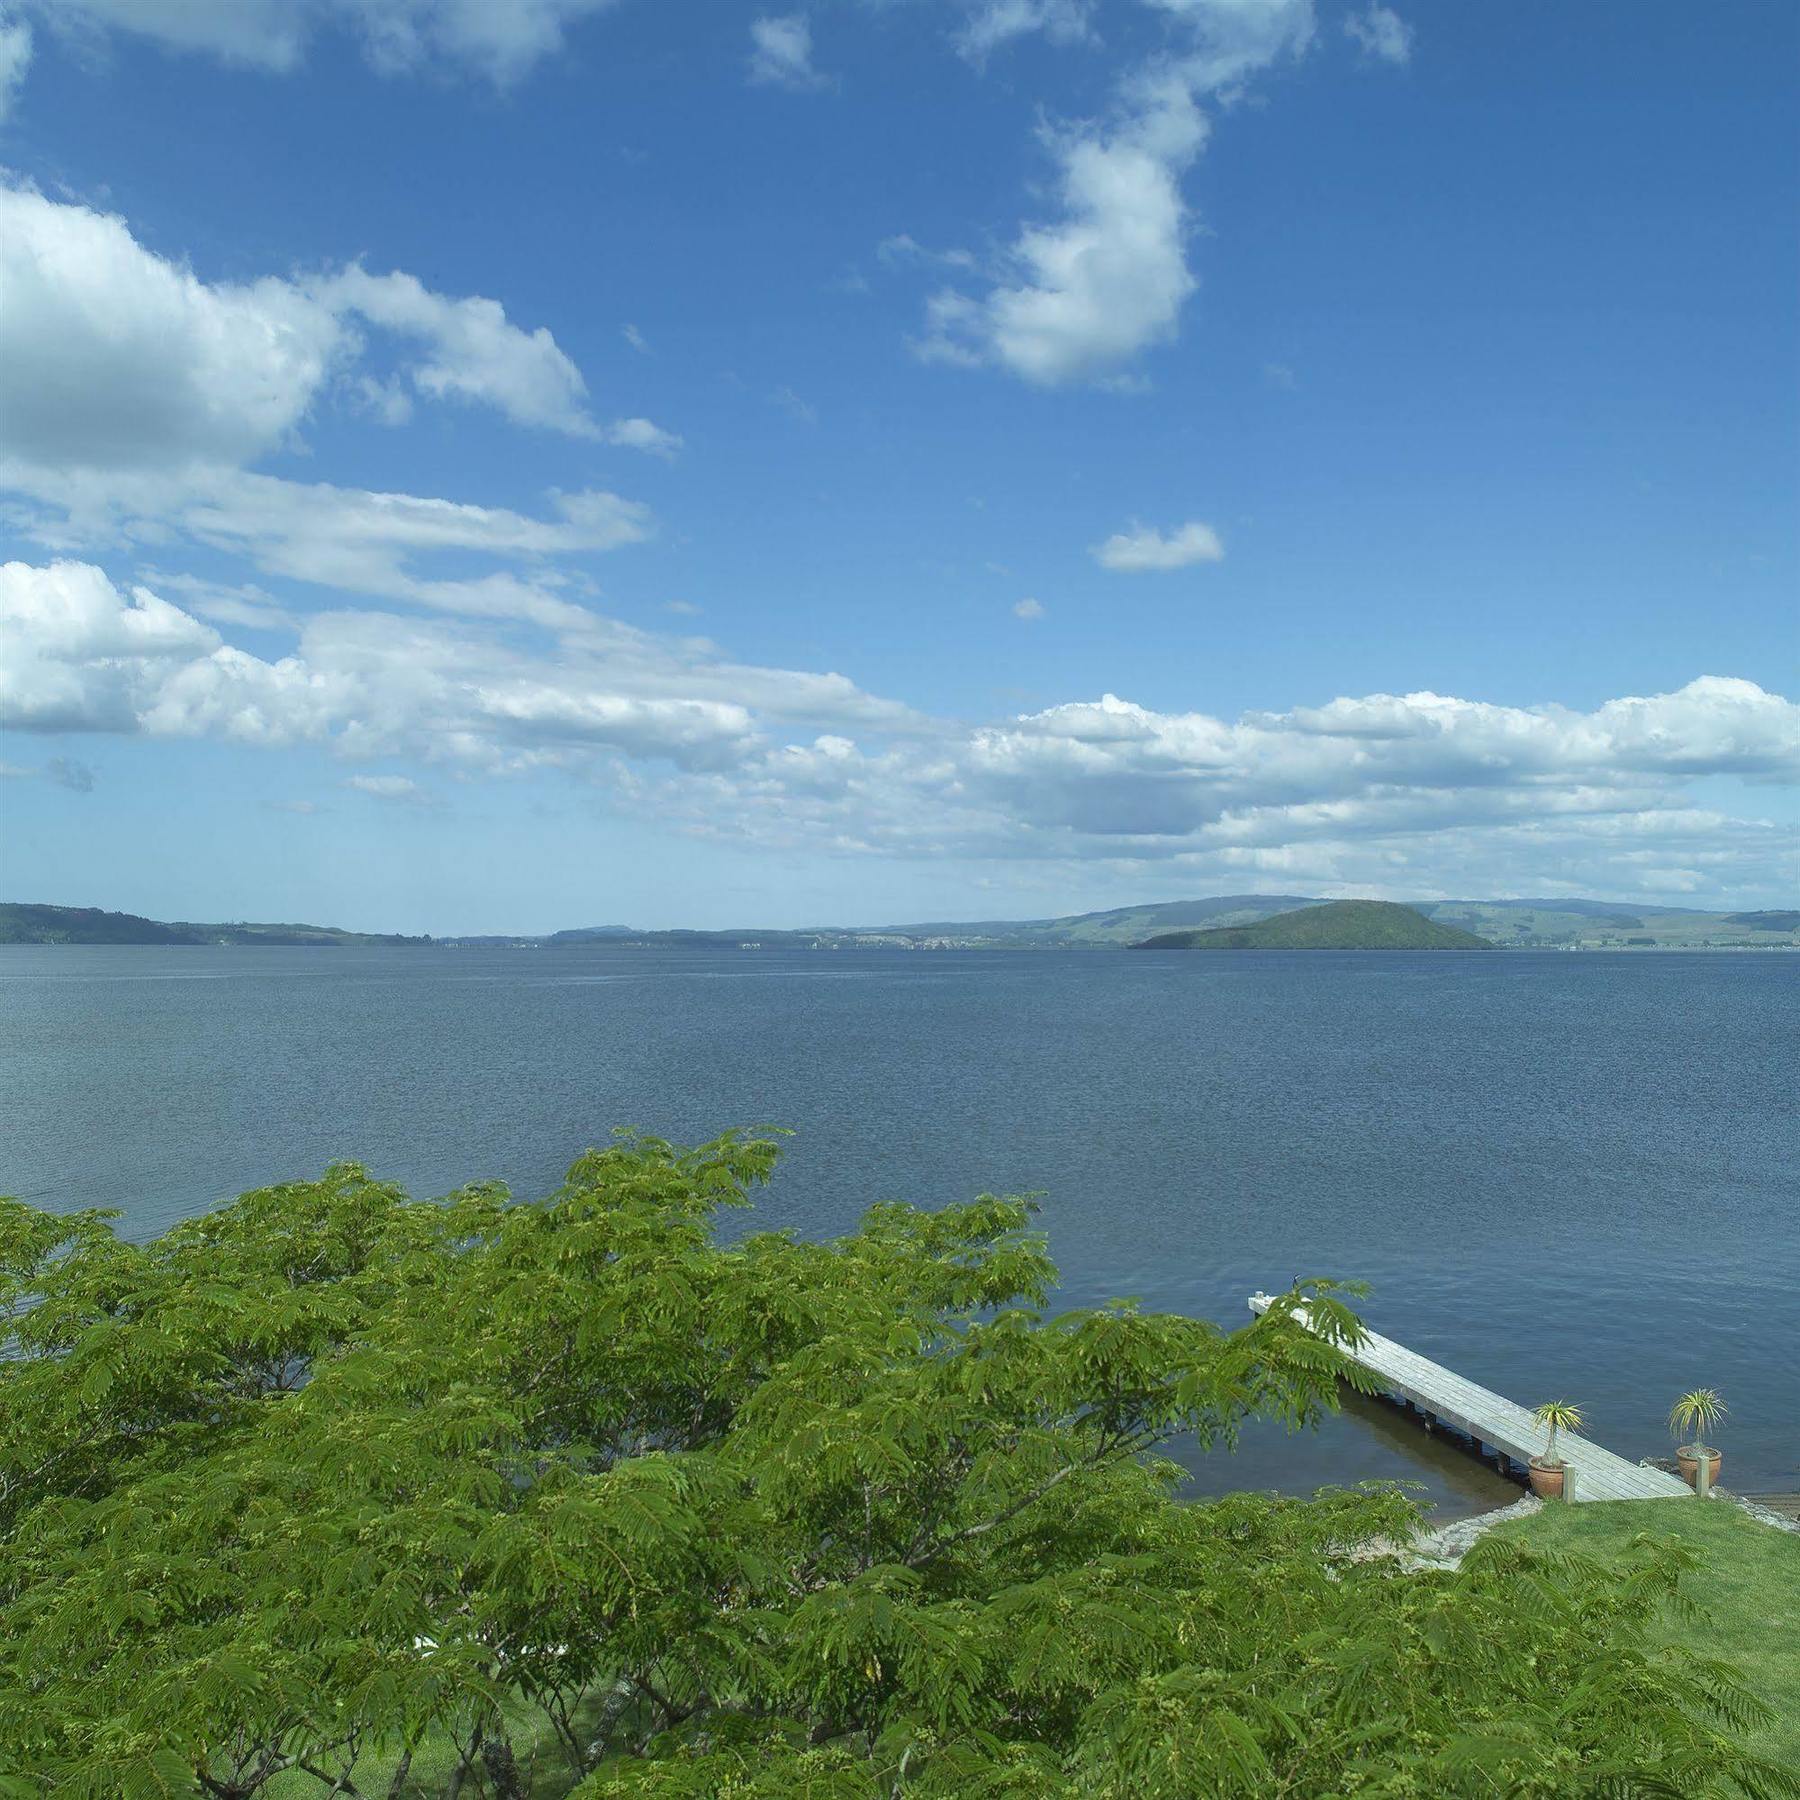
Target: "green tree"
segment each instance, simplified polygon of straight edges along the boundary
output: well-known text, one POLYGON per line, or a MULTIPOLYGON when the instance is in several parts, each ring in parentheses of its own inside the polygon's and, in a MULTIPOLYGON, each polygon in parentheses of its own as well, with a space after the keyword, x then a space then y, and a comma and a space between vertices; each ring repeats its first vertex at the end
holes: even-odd
POLYGON ((1455 1573, 1409 1573, 1381 1546, 1405 1540, 1416 1511, 1392 1488, 1182 1504, 1158 1448, 1178 1433, 1224 1449, 1253 1416, 1305 1427, 1334 1405, 1356 1319, 1329 1283, 1307 1283, 1239 1331, 1123 1306, 1044 1317, 1054 1273, 1025 1201, 988 1197, 933 1213, 885 1204, 830 1244, 765 1233, 721 1243, 715 1224, 772 1172, 775 1144, 734 1134, 694 1150, 633 1136, 582 1157, 547 1200, 519 1205, 493 1184, 420 1203, 352 1166, 244 1197, 145 1246, 118 1240, 105 1218, 0 1202, 0 1295, 13 1335, 0 1383, 0 1792, 104 1800, 188 1796, 576 1793, 597 1796, 1112 1796, 1800 1791, 1800 1778, 1747 1757, 1736 1736, 1758 1711, 1728 1670, 1652 1644, 1644 1626, 1676 1593, 1684 1552, 1644 1543, 1622 1577, 1577 1559, 1484 1545, 1455 1573))

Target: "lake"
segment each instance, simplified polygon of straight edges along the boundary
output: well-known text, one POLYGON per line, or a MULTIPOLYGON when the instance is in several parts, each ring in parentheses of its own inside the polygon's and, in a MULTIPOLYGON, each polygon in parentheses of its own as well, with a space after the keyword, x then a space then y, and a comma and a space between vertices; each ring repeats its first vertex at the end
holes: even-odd
MULTIPOLYGON (((1250 1291, 1322 1273, 1368 1280, 1370 1324, 1527 1404, 1565 1395, 1586 1405, 1594 1437, 1628 1457, 1669 1453, 1662 1421, 1677 1392, 1716 1385, 1733 1408, 1721 1441, 1727 1486, 1800 1490, 1800 1233, 1796 1202, 1800 957, 1775 954, 896 952, 0 948, 0 1190, 55 1208, 114 1206, 139 1237, 245 1189, 353 1158, 425 1195, 496 1176, 527 1196, 551 1189, 576 1153, 625 1123, 684 1140, 761 1122, 797 1132, 755 1221, 821 1235, 848 1230, 868 1203, 893 1197, 929 1206, 987 1191, 1038 1191, 1068 1305, 1124 1296, 1238 1325, 1250 1291)), ((1236 1455, 1185 1456, 1197 1492, 1397 1476, 1420 1481, 1447 1514, 1503 1503, 1518 1490, 1377 1404, 1361 1404, 1312 1436, 1254 1430, 1236 1455)))

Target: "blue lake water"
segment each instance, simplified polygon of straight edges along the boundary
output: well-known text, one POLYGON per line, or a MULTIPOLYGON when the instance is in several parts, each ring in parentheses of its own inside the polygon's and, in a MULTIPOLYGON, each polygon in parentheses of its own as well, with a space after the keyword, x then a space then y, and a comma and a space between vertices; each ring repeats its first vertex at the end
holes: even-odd
MULTIPOLYGON (((1372 1325, 1525 1403, 1566 1395, 1586 1404, 1593 1436, 1629 1457, 1668 1453, 1662 1421, 1675 1394, 1704 1383, 1726 1394, 1725 1483, 1745 1489, 1800 1489, 1799 957, 1773 954, 755 953, 751 952, 0 948, 0 1188, 49 1207, 116 1206, 141 1237, 242 1190, 353 1157, 424 1195, 495 1176, 527 1195, 550 1189, 574 1155, 622 1123, 689 1140, 735 1124, 780 1123, 797 1133, 756 1221, 822 1235, 846 1230, 878 1198, 932 1205, 984 1191, 1038 1191, 1070 1305, 1122 1295, 1239 1324, 1249 1291, 1320 1273, 1367 1279, 1372 1325)), ((1314 1435, 1253 1431, 1236 1456, 1187 1457, 1199 1491, 1397 1476, 1420 1480, 1447 1512, 1503 1502, 1514 1489, 1380 1407, 1362 1406, 1314 1435)))

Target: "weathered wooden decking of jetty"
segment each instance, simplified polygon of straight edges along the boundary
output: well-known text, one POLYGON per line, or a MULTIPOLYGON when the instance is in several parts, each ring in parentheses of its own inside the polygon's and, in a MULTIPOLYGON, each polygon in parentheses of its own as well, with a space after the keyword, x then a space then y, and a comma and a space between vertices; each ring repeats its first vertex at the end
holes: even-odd
MULTIPOLYGON (((1428 1422, 1448 1425, 1522 1466, 1545 1449, 1544 1434, 1528 1409, 1377 1333, 1368 1330, 1361 1345, 1346 1354, 1379 1379, 1387 1390, 1422 1413, 1428 1422)), ((1564 1432, 1558 1435, 1557 1450, 1567 1469, 1566 1497, 1576 1502, 1695 1497, 1680 1476, 1632 1462, 1580 1436, 1564 1432)), ((1272 1303, 1272 1296, 1259 1292, 1249 1297, 1250 1310, 1261 1315, 1272 1303)), ((1305 1323, 1303 1307, 1295 1315, 1305 1323)))

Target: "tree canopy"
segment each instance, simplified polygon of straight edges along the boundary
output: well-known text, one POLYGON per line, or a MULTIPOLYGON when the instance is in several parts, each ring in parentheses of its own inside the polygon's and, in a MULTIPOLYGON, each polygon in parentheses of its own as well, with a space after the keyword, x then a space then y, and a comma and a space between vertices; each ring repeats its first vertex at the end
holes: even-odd
POLYGON ((836 1242, 717 1229, 774 1170, 776 1143, 735 1133, 694 1149, 633 1135, 581 1156, 555 1194, 523 1203, 492 1183, 422 1202, 352 1166, 254 1193, 144 1245, 120 1239, 106 1217, 0 1201, 0 1298, 11 1336, 0 1387, 0 1795, 108 1800, 171 1796, 705 1797, 1086 1796, 1800 1793, 1800 1777, 1749 1757, 1740 1736, 1759 1711, 1727 1668, 1653 1644, 1645 1626, 1678 1596, 1686 1551, 1644 1540, 1622 1573, 1485 1539, 1457 1572, 1410 1572, 1391 1550, 1416 1524, 1415 1505, 1393 1487, 1183 1503, 1161 1448, 1179 1433, 1224 1452, 1251 1417, 1305 1427, 1334 1405, 1357 1321, 1332 1283, 1306 1283, 1240 1330, 1119 1305, 1051 1316, 1054 1271, 1025 1200, 987 1196, 935 1212, 882 1204, 836 1242))

